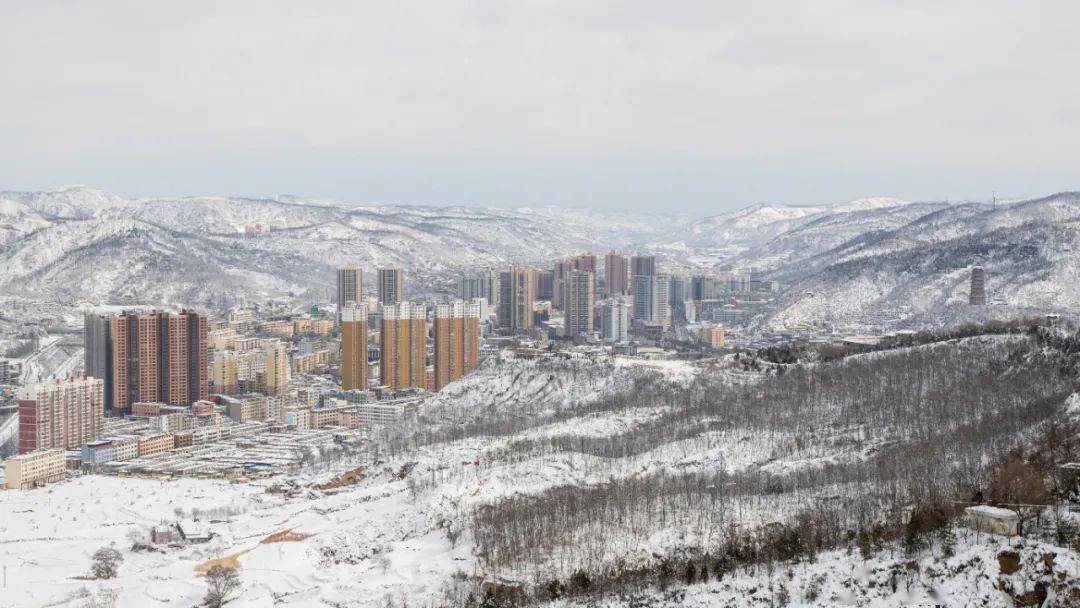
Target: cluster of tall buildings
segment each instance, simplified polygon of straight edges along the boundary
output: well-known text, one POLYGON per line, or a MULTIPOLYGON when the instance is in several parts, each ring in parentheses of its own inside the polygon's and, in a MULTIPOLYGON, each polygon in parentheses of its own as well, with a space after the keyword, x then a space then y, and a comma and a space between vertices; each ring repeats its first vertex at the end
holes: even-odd
POLYGON ((403 299, 403 275, 400 269, 379 269, 378 274, 378 300, 374 316, 363 301, 359 285, 361 275, 359 268, 349 267, 338 271, 338 294, 352 299, 338 305, 341 333, 340 365, 343 390, 368 390, 370 383, 368 372, 368 352, 369 320, 376 319, 378 324, 379 384, 391 391, 413 388, 431 388, 437 390, 476 368, 479 362, 481 302, 486 303, 497 297, 498 280, 491 277, 479 277, 475 280, 462 279, 458 292, 465 292, 472 300, 435 305, 432 331, 429 337, 428 306, 403 299), (428 341, 431 337, 433 369, 429 371, 428 341))
POLYGON ((205 314, 184 310, 179 313, 158 311, 148 312, 127 311, 119 314, 88 314, 85 318, 85 371, 90 376, 104 381, 104 404, 108 410, 117 415, 130 413, 131 405, 137 402, 159 402, 177 405, 186 405, 207 397, 209 392, 209 373, 208 320, 205 314))
MULTIPOLYGON (((427 311, 425 305, 406 302, 395 304, 383 305, 381 310, 380 349, 380 383, 393 391, 411 387, 426 387, 424 375, 427 367, 427 311)), ((434 348, 440 348, 437 342, 434 348)))
MULTIPOLYGON (((550 270, 524 266, 511 266, 500 271, 462 277, 457 286, 458 297, 479 298, 496 309, 496 327, 505 333, 527 332, 543 325, 551 331, 560 331, 558 323, 546 324, 553 309, 563 311, 561 335, 573 339, 598 333, 605 342, 627 342, 631 330, 646 336, 663 336, 674 323, 736 323, 767 303, 767 298, 780 287, 776 282, 763 280, 751 269, 720 275, 692 275, 661 272, 654 255, 629 255, 611 251, 600 258, 590 252, 554 260, 550 270)), ((979 292, 973 280, 973 293, 979 292)))
POLYGON ((481 306, 474 302, 457 301, 449 304, 440 304, 435 307, 434 324, 435 358, 434 371, 435 369, 434 387, 437 391, 476 368, 479 363, 479 353, 481 306))
POLYGON ((586 253, 555 261, 550 271, 524 266, 511 266, 499 272, 460 278, 458 285, 458 297, 483 298, 495 307, 498 328, 507 332, 526 331, 538 326, 538 320, 547 317, 538 307, 539 302, 548 301, 564 312, 563 335, 573 339, 595 331, 598 317, 602 325, 601 332, 608 341, 625 341, 632 321, 667 326, 671 316, 669 275, 656 273, 655 256, 629 256, 610 252, 603 257, 603 274, 599 274, 597 256, 586 253))

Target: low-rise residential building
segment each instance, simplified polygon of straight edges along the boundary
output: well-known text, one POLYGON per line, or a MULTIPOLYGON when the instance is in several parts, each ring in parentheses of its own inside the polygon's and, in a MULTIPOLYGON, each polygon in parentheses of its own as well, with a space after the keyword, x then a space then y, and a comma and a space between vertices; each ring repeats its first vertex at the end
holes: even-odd
POLYGON ((209 425, 196 428, 192 432, 192 441, 196 444, 218 441, 231 435, 231 427, 224 425, 209 425))
POLYGON ((103 440, 85 443, 81 448, 81 459, 84 465, 98 465, 117 460, 117 446, 110 440, 103 440))
POLYGON ((415 415, 418 404, 418 400, 402 400, 400 401, 385 401, 360 404, 357 408, 360 426, 369 427, 373 426, 398 424, 415 415))
POLYGON ((263 332, 285 337, 289 337, 293 336, 295 331, 293 322, 286 320, 272 320, 261 323, 260 327, 263 332))
POLYGON ((230 418, 237 422, 262 421, 266 420, 270 418, 270 404, 266 396, 260 395, 246 395, 242 398, 230 398, 227 402, 227 413, 230 418))
POLYGON ((174 441, 174 447, 176 448, 191 447, 194 443, 193 431, 184 431, 173 435, 174 441))
POLYGON ((175 447, 174 435, 162 433, 161 434, 147 435, 138 438, 138 457, 169 451, 175 447))
POLYGON ((304 354, 297 354, 292 357, 292 364, 294 373, 301 374, 310 374, 330 366, 331 360, 331 353, 327 350, 322 350, 304 354))
POLYGON ((702 343, 711 348, 718 349, 723 347, 725 334, 723 326, 707 326, 700 329, 699 338, 702 343))
POLYGON ((328 319, 319 319, 301 318, 293 320, 294 330, 294 334, 306 334, 329 335, 333 332, 334 322, 328 319))
POLYGON ((20 376, 22 369, 22 363, 19 361, 0 358, 0 384, 15 384, 20 376))
POLYGON ((286 427, 293 427, 297 429, 306 430, 311 428, 310 419, 310 408, 304 407, 287 407, 283 414, 283 421, 286 427))
POLYGON ((137 402, 132 405, 131 414, 133 416, 139 417, 146 416, 155 416, 161 413, 162 408, 166 407, 166 404, 157 402, 137 402))
POLYGON ((14 456, 5 460, 5 479, 7 488, 24 490, 61 480, 66 476, 66 465, 65 452, 60 449, 49 449, 30 452, 14 456))
POLYGON ((153 430, 163 433, 176 433, 194 428, 195 422, 195 417, 189 414, 175 412, 177 413, 169 413, 148 417, 149 427, 153 430))
POLYGON ((137 457, 139 448, 139 439, 135 436, 124 437, 116 438, 112 440, 116 446, 116 460, 120 461, 129 460, 137 457))

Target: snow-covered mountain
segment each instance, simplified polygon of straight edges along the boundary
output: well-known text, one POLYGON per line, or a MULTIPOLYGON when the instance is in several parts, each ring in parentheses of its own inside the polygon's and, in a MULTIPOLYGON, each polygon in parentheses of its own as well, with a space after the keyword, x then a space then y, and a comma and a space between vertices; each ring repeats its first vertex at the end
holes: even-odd
POLYGON ((0 192, 0 285, 9 293, 39 299, 202 303, 213 295, 226 293, 254 298, 324 295, 333 283, 333 268, 350 260, 368 268, 396 263, 409 271, 411 285, 421 290, 445 286, 454 271, 513 262, 541 263, 577 251, 632 247, 670 224, 646 218, 586 213, 549 208, 513 210, 459 207, 359 206, 286 197, 271 199, 210 197, 128 200, 106 192, 83 187, 71 187, 45 192, 0 192))
POLYGON ((761 248, 785 262, 774 267, 772 275, 790 285, 784 308, 769 322, 784 325, 821 321, 845 325, 869 322, 882 326, 928 326, 953 323, 988 316, 1015 316, 1033 312, 1074 310, 1080 303, 1080 264, 1076 252, 1080 246, 1080 193, 1066 193, 1005 205, 968 204, 956 205, 920 204, 873 212, 869 218, 859 218, 856 229, 842 226, 844 219, 837 216, 824 217, 786 233, 761 248), (971 266, 986 267, 988 298, 1001 306, 974 310, 967 306, 971 266))
POLYGON ((987 267, 990 298, 1023 309, 1067 309, 1080 303, 1080 268, 1073 252, 1079 248, 1080 193, 1066 193, 1004 204, 920 202, 878 197, 811 207, 767 204, 703 218, 547 208, 498 209, 463 207, 361 205, 287 196, 272 198, 215 197, 128 199, 100 190, 77 186, 42 192, 0 192, 0 286, 7 295, 48 302, 179 303, 198 305, 229 300, 279 298, 308 302, 326 297, 333 286, 333 268, 350 260, 369 270, 392 263, 406 268, 409 288, 418 292, 447 290, 461 271, 518 262, 548 265, 555 258, 581 251, 653 251, 663 269, 712 273, 749 267, 787 286, 779 311, 761 322, 777 327, 813 322, 907 326, 964 320, 968 270, 976 262, 987 267))

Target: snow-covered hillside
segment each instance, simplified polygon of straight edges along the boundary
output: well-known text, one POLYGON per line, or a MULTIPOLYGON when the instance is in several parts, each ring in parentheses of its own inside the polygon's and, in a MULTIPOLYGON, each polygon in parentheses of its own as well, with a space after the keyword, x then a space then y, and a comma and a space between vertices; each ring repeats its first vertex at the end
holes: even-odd
POLYGON ((548 208, 511 210, 457 207, 361 206, 293 198, 265 199, 213 197, 131 200, 91 188, 71 187, 45 192, 0 192, 0 284, 6 292, 48 300, 126 301, 202 303, 215 295, 230 295, 252 299, 304 297, 309 301, 324 296, 333 283, 333 268, 349 261, 371 268, 395 264, 408 269, 411 288, 447 288, 455 271, 514 262, 546 263, 556 257, 580 251, 633 247, 667 224, 647 218, 585 213, 548 208))
POLYGON ((553 259, 588 249, 600 255, 610 249, 656 253, 661 269, 691 272, 722 272, 751 269, 786 286, 780 307, 758 322, 773 329, 815 323, 844 327, 917 327, 996 316, 999 311, 965 309, 967 270, 976 263, 987 267, 989 299, 1014 307, 1003 316, 1073 308, 1079 304, 1080 194, 1064 193, 1033 200, 996 204, 913 203, 886 197, 811 207, 761 205, 705 218, 544 208, 499 209, 348 204, 286 196, 270 199, 219 197, 131 200, 83 186, 42 192, 0 192, 0 289, 11 296, 69 306, 78 303, 165 303, 203 306, 273 298, 305 303, 326 298, 333 286, 333 268, 351 260, 368 269, 393 264, 406 268, 408 289, 420 293, 447 292, 461 271, 518 262, 547 266, 553 259))

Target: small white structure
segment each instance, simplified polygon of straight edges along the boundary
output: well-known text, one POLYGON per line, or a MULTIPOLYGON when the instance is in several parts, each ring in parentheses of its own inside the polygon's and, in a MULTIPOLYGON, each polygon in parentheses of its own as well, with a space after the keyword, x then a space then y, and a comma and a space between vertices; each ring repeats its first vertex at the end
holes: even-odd
POLYGON ((965 508, 965 514, 968 526, 973 530, 1006 536, 1016 536, 1020 533, 1019 517, 1017 513, 1012 510, 984 505, 979 505, 965 508))

